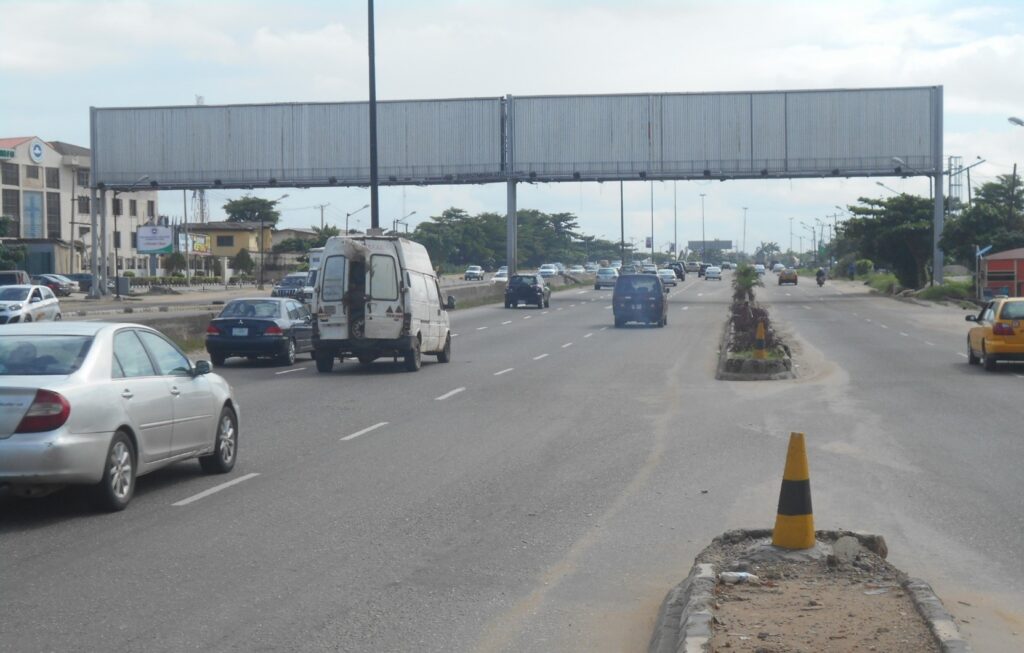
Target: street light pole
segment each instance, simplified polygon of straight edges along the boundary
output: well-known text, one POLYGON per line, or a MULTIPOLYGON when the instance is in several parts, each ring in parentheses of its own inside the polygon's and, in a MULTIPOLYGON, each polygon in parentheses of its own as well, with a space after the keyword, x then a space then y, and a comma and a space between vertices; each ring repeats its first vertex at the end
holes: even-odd
POLYGON ((701 203, 702 241, 702 262, 706 262, 706 246, 705 223, 705 201, 704 203, 705 193, 700 193, 701 203))
MULTIPOLYGON (((121 300, 119 279, 120 279, 119 243, 120 233, 118 230, 118 217, 120 214, 120 210, 114 211, 114 230, 115 268, 115 294, 117 301, 121 300)), ((140 182, 149 179, 149 175, 143 175, 135 181, 124 191, 116 190, 113 191, 113 197, 112 206, 116 208, 119 194, 132 191, 140 182)))
MULTIPOLYGON (((259 236, 260 250, 260 269, 258 289, 263 290, 264 288, 265 250, 265 228, 264 224, 265 218, 265 212, 260 210, 260 232, 259 236)), ((282 200, 290 196, 285 194, 270 203, 275 205, 282 200)))
POLYGON ((677 183, 674 179, 673 184, 673 207, 674 225, 673 248, 673 252, 675 260, 679 260, 678 232, 677 219, 677 183))
POLYGON ((748 207, 742 207, 744 212, 743 225, 742 250, 744 255, 746 254, 746 247, 745 243, 746 235, 746 229, 747 215, 748 207))
POLYGON ((345 235, 348 236, 349 234, 349 218, 359 212, 369 207, 369 204, 367 204, 354 211, 346 213, 346 218, 345 235))
POLYGON ((793 223, 794 217, 789 217, 789 237, 790 235, 789 244, 789 249, 792 254, 793 250, 793 223))

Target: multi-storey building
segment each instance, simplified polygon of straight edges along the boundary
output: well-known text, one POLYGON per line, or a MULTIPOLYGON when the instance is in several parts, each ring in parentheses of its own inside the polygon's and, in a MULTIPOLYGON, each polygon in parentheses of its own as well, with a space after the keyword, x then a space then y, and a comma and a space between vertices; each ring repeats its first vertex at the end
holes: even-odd
MULTIPOLYGON (((33 274, 54 272, 64 274, 89 271, 92 243, 89 180, 91 158, 89 149, 57 141, 47 142, 35 137, 0 138, 0 215, 8 219, 8 228, 2 239, 5 244, 23 245, 28 253, 22 267, 33 274)), ((147 274, 148 256, 139 254, 135 247, 138 226, 157 219, 157 191, 142 190, 130 192, 107 193, 107 273, 113 278, 117 260, 121 271, 131 270, 139 275, 147 274)))

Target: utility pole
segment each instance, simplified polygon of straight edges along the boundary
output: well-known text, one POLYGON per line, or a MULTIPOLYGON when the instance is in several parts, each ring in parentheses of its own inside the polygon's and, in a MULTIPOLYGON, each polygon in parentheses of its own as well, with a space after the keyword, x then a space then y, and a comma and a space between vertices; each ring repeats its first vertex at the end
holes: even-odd
POLYGON ((368 0, 368 48, 369 70, 369 120, 370 142, 370 192, 371 229, 379 229, 378 169, 377 134, 377 113, 375 67, 374 0, 368 0))
MULTIPOLYGON (((794 218, 789 216, 789 250, 792 255, 793 249, 793 222, 794 218)), ((801 248, 802 250, 802 243, 801 248)))
POLYGON ((705 193, 700 193, 701 203, 702 235, 702 253, 701 260, 706 263, 706 246, 705 223, 705 208, 704 203, 705 193))
POLYGON ((742 207, 744 212, 743 225, 742 249, 744 256, 746 253, 746 229, 747 215, 748 207, 742 207))
POLYGON ((320 208, 320 226, 322 232, 325 226, 324 217, 324 209, 331 205, 328 203, 318 205, 314 205, 314 208, 320 208))
POLYGON ((673 250, 674 260, 679 260, 678 232, 677 223, 677 198, 676 187, 677 183, 674 179, 673 184, 673 203, 674 225, 673 250))
POLYGON ((655 249, 654 234, 654 203, 653 180, 650 181, 650 204, 651 238, 651 260, 653 264, 655 260, 654 253, 655 249))
POLYGON ((1014 217, 1014 208, 1013 206, 1015 197, 1015 193, 1017 170, 1017 164, 1014 163, 1011 177, 1008 204, 1008 222, 1012 225, 1014 217))
POLYGON ((624 248, 624 200, 623 181, 620 180, 620 259, 623 264, 625 263, 624 248))

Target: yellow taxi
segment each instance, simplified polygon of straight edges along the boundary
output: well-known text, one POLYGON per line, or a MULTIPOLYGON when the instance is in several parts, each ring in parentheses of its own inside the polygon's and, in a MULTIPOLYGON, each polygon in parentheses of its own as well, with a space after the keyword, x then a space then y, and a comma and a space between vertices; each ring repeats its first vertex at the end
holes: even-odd
POLYGON ((1003 297, 997 297, 986 303, 978 315, 966 315, 965 320, 978 324, 970 329, 967 340, 968 363, 974 365, 982 363, 986 370, 994 370, 998 361, 1024 360, 1024 297, 1003 297))
POLYGON ((786 283, 790 283, 794 285, 798 285, 798 272, 793 268, 785 268, 779 272, 778 281, 778 285, 782 285, 786 283))

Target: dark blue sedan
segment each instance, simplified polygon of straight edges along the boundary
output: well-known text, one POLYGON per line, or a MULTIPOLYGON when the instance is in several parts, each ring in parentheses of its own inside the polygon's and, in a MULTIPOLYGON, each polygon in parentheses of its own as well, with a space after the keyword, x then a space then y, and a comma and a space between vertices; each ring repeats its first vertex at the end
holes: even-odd
POLYGON ((296 300, 287 298, 262 298, 235 299, 226 304, 221 313, 208 325, 205 345, 214 365, 222 366, 228 357, 237 356, 247 357, 251 361, 261 357, 270 357, 286 365, 294 365, 297 353, 312 352, 312 318, 308 309, 296 300))

